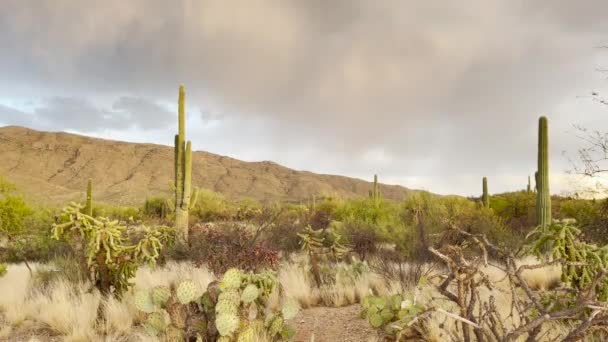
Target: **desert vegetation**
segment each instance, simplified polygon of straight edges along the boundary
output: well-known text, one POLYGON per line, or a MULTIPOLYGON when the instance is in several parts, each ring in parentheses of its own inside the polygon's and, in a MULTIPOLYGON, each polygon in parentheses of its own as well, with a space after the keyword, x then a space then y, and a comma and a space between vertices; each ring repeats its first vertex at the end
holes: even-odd
POLYGON ((29 204, 12 184, 0 177, 0 339, 10 341, 320 341, 342 338, 354 341, 512 341, 603 340, 607 338, 608 263, 605 230, 608 214, 608 201, 552 196, 549 191, 548 119, 539 119, 538 162, 534 185, 522 181, 522 191, 490 195, 491 177, 483 177, 480 197, 439 196, 425 191, 412 191, 400 201, 383 198, 376 174, 367 197, 349 198, 319 193, 295 203, 229 199, 211 191, 197 188, 192 181, 192 143, 185 141, 185 91, 180 86, 178 133, 175 138, 173 197, 153 195, 141 199, 141 207, 124 207, 95 202, 95 179, 83 191, 85 203, 67 203, 62 209, 29 204), (356 308, 351 323, 360 327, 358 334, 331 337, 318 332, 332 325, 331 319, 316 327, 306 326, 306 314, 325 308, 356 308))

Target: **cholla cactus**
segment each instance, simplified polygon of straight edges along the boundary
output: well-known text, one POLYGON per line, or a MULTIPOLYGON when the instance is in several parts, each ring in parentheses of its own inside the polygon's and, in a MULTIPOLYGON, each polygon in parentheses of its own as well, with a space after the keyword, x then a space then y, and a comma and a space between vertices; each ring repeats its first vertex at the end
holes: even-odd
POLYGON ((99 288, 102 293, 120 295, 132 285, 128 280, 134 277, 139 265, 145 262, 154 264, 161 248, 164 243, 169 243, 170 236, 160 231, 143 227, 144 236, 134 245, 128 244, 126 234, 127 227, 120 222, 102 217, 93 217, 82 212, 83 205, 72 203, 63 209, 58 223, 52 225, 52 237, 58 240, 62 239, 70 244, 79 258, 83 273, 99 288))

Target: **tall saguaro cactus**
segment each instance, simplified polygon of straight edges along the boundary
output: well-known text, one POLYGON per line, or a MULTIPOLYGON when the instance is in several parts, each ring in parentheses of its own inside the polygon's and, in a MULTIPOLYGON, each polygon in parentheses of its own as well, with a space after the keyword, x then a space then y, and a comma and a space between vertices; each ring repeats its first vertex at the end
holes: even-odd
POLYGON ((380 201, 380 193, 377 174, 375 174, 374 177, 373 189, 369 191, 369 196, 377 205, 380 201))
POLYGON ((530 194, 531 192, 531 180, 529 175, 528 174, 528 178, 527 191, 526 189, 527 194, 530 194))
POLYGON ((546 117, 542 116, 539 120, 538 141, 538 170, 536 176, 537 200, 537 206, 536 211, 538 224, 544 231, 551 222, 551 201, 549 189, 549 163, 548 140, 548 122, 546 117))
POLYGON ((485 208, 489 208, 489 203, 488 186, 487 177, 483 177, 482 186, 483 187, 482 200, 483 205, 485 208))
POLYGON ((175 137, 175 226, 180 242, 184 243, 188 241, 188 228, 189 210, 194 206, 198 194, 197 189, 192 190, 191 180, 192 176, 192 160, 191 141, 185 141, 185 95, 184 86, 180 85, 179 91, 178 108, 178 133, 175 137))

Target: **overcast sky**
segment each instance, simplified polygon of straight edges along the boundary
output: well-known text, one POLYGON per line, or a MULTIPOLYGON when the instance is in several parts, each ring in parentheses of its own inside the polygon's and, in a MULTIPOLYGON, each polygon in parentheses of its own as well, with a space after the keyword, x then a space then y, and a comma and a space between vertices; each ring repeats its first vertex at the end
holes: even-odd
POLYGON ((0 9, 0 125, 15 124, 43 130, 63 130, 119 140, 171 144, 176 130, 177 92, 180 82, 186 86, 188 133, 194 148, 250 161, 269 160, 297 169, 370 179, 377 172, 381 181, 446 194, 478 195, 483 175, 489 178, 490 192, 522 189, 536 168, 537 118, 546 114, 550 125, 552 193, 572 190, 578 181, 563 176, 581 143, 571 134, 573 124, 608 130, 608 109, 589 98, 590 91, 608 92, 608 79, 595 69, 608 66, 608 49, 596 48, 608 43, 608 0, 443 0, 409 1, 301 0, 185 1, 119 0, 82 1, 1 0, 0 9))

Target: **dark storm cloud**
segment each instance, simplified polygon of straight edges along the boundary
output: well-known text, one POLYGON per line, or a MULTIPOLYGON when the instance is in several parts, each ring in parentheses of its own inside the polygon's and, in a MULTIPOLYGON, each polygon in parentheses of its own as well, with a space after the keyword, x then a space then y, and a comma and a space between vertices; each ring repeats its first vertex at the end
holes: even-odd
POLYGON ((571 1, 475 0, 464 3, 454 0, 416 1, 276 1, 272 0, 232 1, 64 1, 60 4, 30 0, 4 0, 0 6, 0 44, 7 52, 0 57, 0 93, 7 97, 34 96, 65 98, 63 103, 49 103, 41 114, 58 119, 58 127, 73 125, 75 129, 120 128, 119 120, 128 120, 140 130, 171 117, 157 101, 175 102, 177 83, 186 84, 188 105, 201 107, 200 122, 222 121, 229 131, 216 133, 228 141, 233 155, 253 144, 240 133, 254 121, 258 122, 256 144, 267 149, 266 159, 283 158, 297 167, 352 174, 367 174, 376 171, 393 178, 422 175, 477 177, 490 172, 527 173, 533 168, 536 118, 547 113, 557 130, 578 119, 559 111, 560 104, 590 91, 595 51, 593 47, 606 42, 608 1, 596 0, 571 1), (119 99, 114 105, 94 106, 84 100, 100 97, 119 99), (293 158, 315 155, 315 165, 293 158), (143 97, 156 100, 139 103, 143 97), (134 95, 125 101, 124 94, 134 95))

